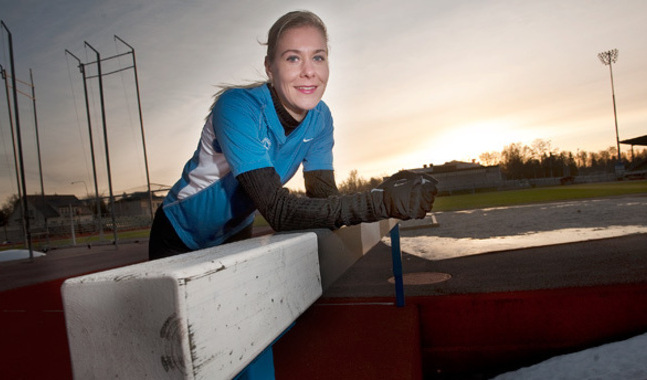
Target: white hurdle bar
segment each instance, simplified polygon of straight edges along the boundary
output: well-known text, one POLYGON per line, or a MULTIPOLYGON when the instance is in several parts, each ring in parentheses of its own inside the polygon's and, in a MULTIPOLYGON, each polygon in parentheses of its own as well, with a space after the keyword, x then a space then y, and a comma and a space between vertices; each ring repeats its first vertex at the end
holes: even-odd
POLYGON ((322 293, 316 233, 311 232, 269 235, 181 255, 69 279, 63 284, 62 291, 74 379, 226 379, 235 377, 297 319, 322 293))

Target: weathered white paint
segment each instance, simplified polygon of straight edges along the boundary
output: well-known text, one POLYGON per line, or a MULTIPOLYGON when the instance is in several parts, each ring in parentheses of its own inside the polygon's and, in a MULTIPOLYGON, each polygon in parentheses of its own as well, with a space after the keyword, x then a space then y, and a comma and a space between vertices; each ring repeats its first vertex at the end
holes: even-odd
POLYGON ((322 294, 316 236, 313 232, 302 233, 270 235, 160 260, 144 263, 67 280, 62 289, 73 371, 75 379, 211 379, 230 378, 243 369, 322 294))
POLYGON ((334 231, 322 229, 312 230, 317 233, 319 249, 319 259, 321 271, 322 288, 325 290, 333 283, 360 258, 378 243, 380 242, 382 237, 389 234, 390 230, 400 221, 396 219, 389 219, 371 223, 364 223, 352 226, 346 226, 334 231))

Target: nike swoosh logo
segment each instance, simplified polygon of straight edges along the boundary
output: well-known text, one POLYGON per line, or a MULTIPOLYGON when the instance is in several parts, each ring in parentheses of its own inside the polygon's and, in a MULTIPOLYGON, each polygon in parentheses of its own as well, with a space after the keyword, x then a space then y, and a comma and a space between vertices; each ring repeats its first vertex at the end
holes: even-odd
POLYGON ((313 140, 313 138, 304 138, 303 141, 305 143, 307 143, 313 140))

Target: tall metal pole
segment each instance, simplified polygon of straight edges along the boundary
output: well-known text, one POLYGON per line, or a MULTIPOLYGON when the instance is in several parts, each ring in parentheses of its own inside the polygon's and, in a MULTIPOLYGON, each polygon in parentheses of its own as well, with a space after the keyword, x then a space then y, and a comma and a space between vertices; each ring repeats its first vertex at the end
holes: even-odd
MULTIPOLYGON (((15 170, 17 189, 17 193, 20 207, 21 211, 21 215, 25 215, 24 206, 22 200, 22 196, 20 176, 16 143, 16 139, 14 131, 13 114, 11 109, 11 105, 9 89, 8 76, 5 69, 0 65, 0 69, 2 73, 2 77, 5 83, 6 94, 8 114, 10 123, 11 136, 12 140, 13 154, 15 170)), ((23 237, 25 246, 28 246, 27 231, 24 218, 21 218, 22 227, 23 231, 23 237)))
POLYGON ((610 72, 611 83, 612 91, 612 96, 614 112, 615 128, 616 133, 617 151, 617 161, 621 163, 621 155, 619 137, 617 115, 615 96, 613 76, 612 69, 612 63, 615 63, 617 61, 618 53, 618 49, 613 49, 608 51, 604 52, 598 54, 598 57, 603 64, 609 66, 610 72))
POLYGON ((114 35, 114 39, 119 41, 131 49, 132 56, 133 62, 134 74, 137 96, 138 107, 141 133, 146 175, 149 204, 151 221, 152 222, 154 215, 151 186, 150 179, 145 138, 143 119, 141 105, 140 93, 138 79, 138 75, 137 71, 135 49, 130 45, 116 35, 114 35))
POLYGON ((84 96, 86 108, 86 112, 89 136, 91 152, 93 175, 94 187, 95 193, 99 235, 100 241, 103 237, 103 233, 102 216, 100 203, 101 203, 98 190, 97 172, 96 167, 93 137, 91 122, 90 108, 87 87, 87 82, 86 78, 85 65, 81 62, 79 58, 67 50, 65 52, 77 60, 83 79, 84 96))
POLYGON ((10 61, 12 76, 14 107, 14 114, 18 147, 23 197, 23 204, 24 210, 23 215, 26 231, 29 253, 29 257, 33 262, 33 249, 31 239, 31 233, 30 229, 27 194, 24 167, 24 162, 22 148, 22 143, 20 127, 18 102, 15 66, 13 52, 13 45, 11 33, 3 21, 0 21, 2 27, 7 31, 10 61))
MULTIPOLYGON (((30 75, 30 79, 33 105, 34 119, 35 133, 37 148, 37 153, 40 179, 41 193, 43 204, 44 205, 46 204, 46 200, 45 196, 43 176, 42 164, 38 124, 36 104, 35 87, 33 79, 33 75, 31 67, 29 71, 30 75)), ((49 246, 49 236, 47 215, 44 214, 44 224, 47 242, 49 246)))
POLYGON ((95 52, 97 59, 97 70, 98 76, 100 97, 101 111, 104 139, 105 153, 106 157, 107 173, 109 186, 111 215, 113 226, 114 243, 116 247, 118 247, 117 226, 115 218, 114 199, 111 175, 108 140, 106 119, 105 112, 105 104, 104 100, 101 67, 100 53, 84 40, 85 45, 95 52))
POLYGON ((44 190, 44 186, 42 170, 42 164, 40 147, 39 136, 38 124, 36 106, 35 88, 33 80, 33 74, 31 68, 29 71, 30 77, 32 96, 31 96, 33 103, 34 118, 35 128, 35 133, 37 148, 37 153, 40 178, 41 192, 44 198, 45 195, 44 190))

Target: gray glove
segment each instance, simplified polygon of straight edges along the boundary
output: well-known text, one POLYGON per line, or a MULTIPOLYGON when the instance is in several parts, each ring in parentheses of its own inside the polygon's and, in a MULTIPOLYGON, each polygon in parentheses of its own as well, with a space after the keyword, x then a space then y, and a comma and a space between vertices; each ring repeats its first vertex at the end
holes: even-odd
POLYGON ((419 219, 424 218, 427 212, 431 211, 437 193, 436 184, 439 182, 434 178, 426 174, 404 170, 395 174, 379 185, 371 191, 376 209, 377 213, 386 218, 391 217, 406 220, 414 218, 419 219))

